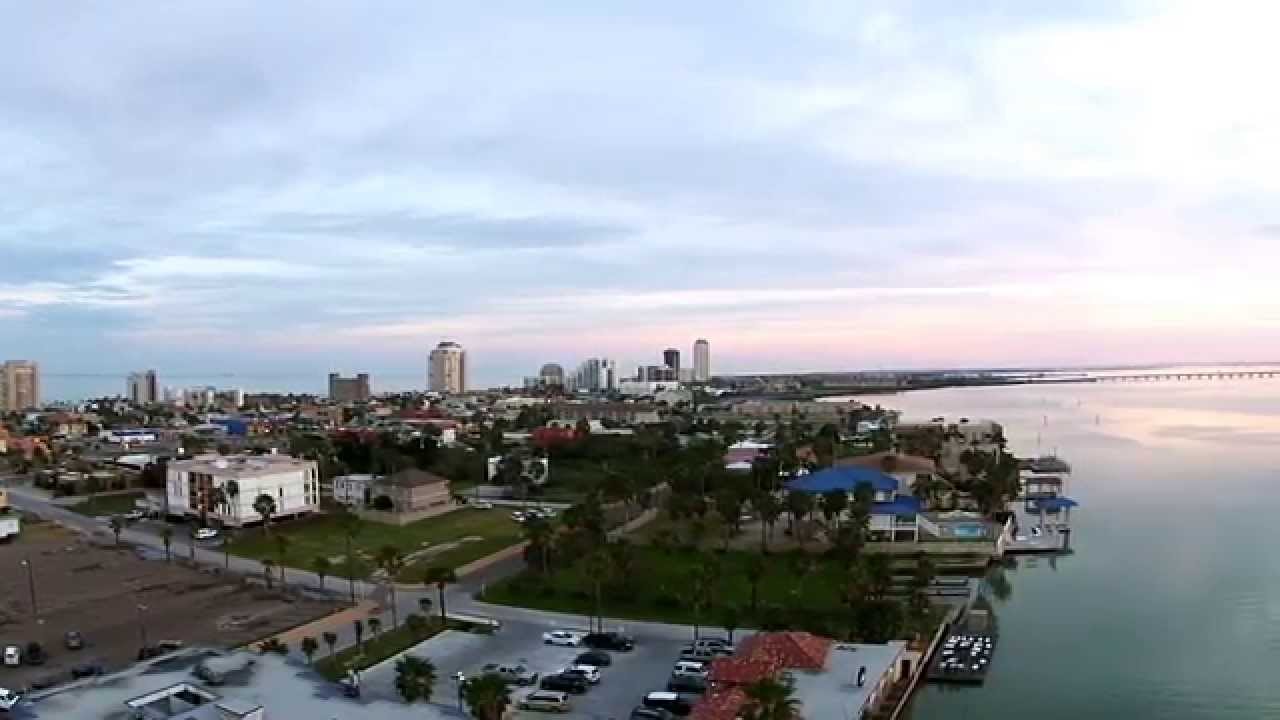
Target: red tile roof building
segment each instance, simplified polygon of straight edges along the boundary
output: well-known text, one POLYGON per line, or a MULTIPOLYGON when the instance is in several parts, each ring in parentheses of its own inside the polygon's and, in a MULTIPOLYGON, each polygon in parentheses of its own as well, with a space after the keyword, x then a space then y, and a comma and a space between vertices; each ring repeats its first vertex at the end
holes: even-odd
POLYGON ((712 662, 709 675, 711 690, 694 708, 689 720, 734 720, 747 700, 741 688, 767 678, 775 677, 784 669, 812 670, 819 671, 825 668, 833 640, 805 632, 759 633, 744 640, 733 657, 719 658, 712 662))

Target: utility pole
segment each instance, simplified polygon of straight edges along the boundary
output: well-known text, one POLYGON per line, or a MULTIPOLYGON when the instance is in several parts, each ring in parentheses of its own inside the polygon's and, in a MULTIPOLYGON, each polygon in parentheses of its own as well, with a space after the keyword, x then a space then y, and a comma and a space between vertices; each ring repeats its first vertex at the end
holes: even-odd
POLYGON ((31 605, 32 611, 32 615, 38 619, 39 614, 35 586, 33 565, 29 557, 24 559, 20 562, 26 569, 27 573, 31 605))

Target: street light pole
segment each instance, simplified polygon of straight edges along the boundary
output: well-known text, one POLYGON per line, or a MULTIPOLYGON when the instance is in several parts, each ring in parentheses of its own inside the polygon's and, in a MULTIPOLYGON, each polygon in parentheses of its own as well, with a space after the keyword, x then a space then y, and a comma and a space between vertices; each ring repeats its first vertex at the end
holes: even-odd
POLYGON ((466 679, 464 674, 460 671, 454 674, 455 683, 457 687, 457 699, 459 712, 463 710, 463 687, 466 679))
POLYGON ((26 568, 29 587, 30 599, 33 617, 39 616, 34 577, 33 565, 28 557, 23 559, 20 563, 26 568))
POLYGON ((143 613, 148 610, 148 606, 141 604, 136 605, 140 636, 141 645, 140 647, 144 653, 148 645, 147 631, 143 613))

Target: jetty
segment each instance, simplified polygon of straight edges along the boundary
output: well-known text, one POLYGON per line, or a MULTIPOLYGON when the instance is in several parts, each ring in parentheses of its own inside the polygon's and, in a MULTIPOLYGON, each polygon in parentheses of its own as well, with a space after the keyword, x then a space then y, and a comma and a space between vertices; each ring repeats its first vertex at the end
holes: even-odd
POLYGON ((993 615, 987 610, 970 608, 962 620, 953 627, 930 662, 927 677, 930 682, 956 684, 980 684, 984 681, 993 660, 998 638, 993 615))

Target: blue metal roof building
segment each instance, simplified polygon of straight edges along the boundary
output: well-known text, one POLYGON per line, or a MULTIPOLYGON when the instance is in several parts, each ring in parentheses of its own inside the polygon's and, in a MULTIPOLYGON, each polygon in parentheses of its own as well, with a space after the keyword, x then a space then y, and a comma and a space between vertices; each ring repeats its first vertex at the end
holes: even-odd
POLYGON ((833 467, 793 479, 788 485, 788 489, 814 494, 822 494, 834 491, 853 493, 858 486, 866 485, 876 494, 896 494, 899 488, 899 484, 896 478, 874 469, 858 467, 833 467))

